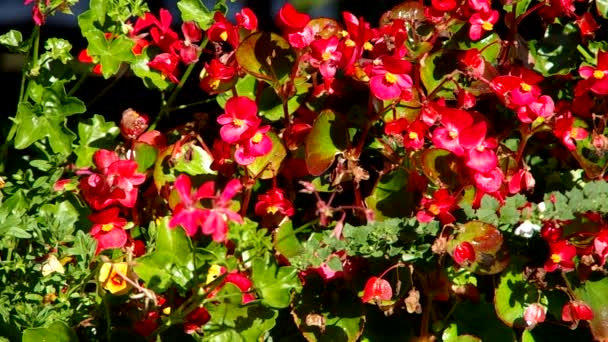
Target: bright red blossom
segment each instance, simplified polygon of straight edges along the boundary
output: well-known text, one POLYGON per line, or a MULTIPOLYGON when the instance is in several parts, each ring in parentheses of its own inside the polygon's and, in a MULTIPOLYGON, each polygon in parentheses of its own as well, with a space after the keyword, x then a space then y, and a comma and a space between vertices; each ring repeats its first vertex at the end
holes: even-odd
POLYGON ((91 229, 91 234, 97 241, 97 245, 96 254, 107 249, 124 247, 127 242, 128 235, 124 228, 128 220, 118 216, 120 215, 120 209, 116 207, 113 207, 96 213, 89 215, 89 220, 94 223, 91 229))
POLYGON ((544 266, 545 270, 549 272, 552 272, 558 269, 565 271, 569 271, 574 270, 575 266, 573 258, 576 256, 576 247, 572 245, 566 240, 561 240, 550 244, 550 255, 544 266))
POLYGON ((474 249, 472 245, 468 242, 462 242, 455 247, 453 251, 452 256, 455 262, 460 265, 468 265, 474 262, 476 258, 476 254, 474 249))
POLYGON ((257 114, 257 104, 252 100, 243 96, 229 98, 225 106, 225 113, 221 115, 217 118, 217 122, 222 125, 220 132, 222 139, 226 142, 232 144, 237 142, 242 139, 244 134, 248 133, 252 129, 256 130, 261 121, 257 114))
POLYGON ((372 63, 370 75, 370 89, 377 98, 384 100, 392 100, 400 98, 408 98, 410 94, 409 92, 413 84, 410 76, 408 75, 411 70, 411 63, 405 60, 388 56, 376 60, 372 63))
POLYGON ((286 198, 283 190, 279 188, 273 187, 264 194, 260 194, 258 197, 258 201, 255 206, 255 211, 256 215, 261 216, 272 215, 279 214, 288 216, 292 216, 295 213, 292 203, 286 198))
POLYGON ((392 288, 389 282, 381 278, 377 277, 372 277, 368 279, 364 288, 364 292, 362 298, 362 302, 367 303, 372 302, 376 302, 387 301, 391 299, 393 294, 392 292, 392 288))
POLYGON ((493 31, 493 25, 497 22, 499 18, 499 13, 495 10, 485 12, 476 12, 470 17, 469 22, 471 25, 469 31, 469 36, 471 40, 476 41, 481 38, 485 31, 493 31))

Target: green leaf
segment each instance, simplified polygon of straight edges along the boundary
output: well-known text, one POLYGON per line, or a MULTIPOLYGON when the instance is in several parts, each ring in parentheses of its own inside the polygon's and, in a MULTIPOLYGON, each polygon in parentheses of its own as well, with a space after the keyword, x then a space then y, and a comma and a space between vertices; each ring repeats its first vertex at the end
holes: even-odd
POLYGON ((342 152, 347 148, 349 139, 345 121, 337 116, 332 110, 323 110, 315 120, 311 129, 307 136, 305 143, 305 159, 308 170, 313 176, 318 176, 325 172, 330 167, 334 160, 336 154, 342 152))
POLYGON ((64 39, 56 38, 48 38, 45 44, 45 48, 48 52, 48 56, 53 59, 58 60, 65 64, 73 58, 70 52, 72 46, 70 42, 64 39))
POLYGON ((273 131, 269 131, 267 135, 271 140, 273 145, 271 151, 267 154, 263 156, 257 157, 253 163, 247 166, 247 168, 251 174, 262 179, 267 179, 274 178, 279 172, 283 161, 287 155, 287 150, 283 144, 282 140, 273 131))
POLYGON ((137 172, 144 172, 149 168, 154 165, 159 152, 158 149, 153 146, 146 143, 140 142, 135 142, 134 147, 135 156, 135 160, 138 165, 137 172))
POLYGON ((14 30, 10 30, 10 31, 2 35, 0 35, 0 45, 4 46, 12 52, 17 52, 23 41, 22 35, 20 31, 14 30))
POLYGON ((290 219, 279 226, 276 230, 273 235, 274 239, 273 240, 274 247, 276 251, 284 256, 289 259, 290 258, 299 255, 302 251, 303 247, 302 245, 295 235, 293 228, 293 224, 290 219))
POLYGON ((14 120, 16 129, 16 134, 14 143, 15 149, 24 149, 28 147, 33 143, 47 136, 47 119, 43 117, 40 117, 34 113, 34 107, 29 103, 22 102, 18 105, 16 117, 14 120))
POLYGON ((402 169, 398 169, 382 176, 378 181, 371 194, 365 200, 367 207, 375 212, 375 219, 381 221, 389 217, 402 217, 410 215, 414 210, 416 203, 414 203, 414 193, 406 191, 408 180, 408 175, 406 171, 402 169))
POLYGON ((503 324, 497 317, 493 305, 482 300, 479 302, 474 302, 469 300, 459 303, 454 311, 453 316, 458 326, 458 334, 471 334, 479 337, 482 341, 503 342, 511 342, 516 341, 514 330, 503 324))
POLYGON ((425 175, 434 183, 439 187, 453 189, 461 185, 461 176, 465 173, 465 168, 460 159, 455 155, 449 151, 443 149, 433 148, 429 148, 422 153, 422 169, 425 175))
MULTIPOLYGON (((271 121, 277 121, 285 117, 282 102, 280 98, 272 87, 265 87, 261 94, 258 102, 258 106, 261 116, 271 121)), ((294 113, 304 102, 308 96, 309 90, 312 85, 306 82, 296 85, 296 93, 287 100, 287 113, 290 115, 294 113)))
POLYGON ((115 141, 120 132, 119 128, 115 124, 114 122, 106 122, 104 117, 96 113, 93 117, 78 123, 78 145, 74 151, 77 157, 75 166, 79 168, 91 166, 93 165, 92 155, 99 149, 112 149, 117 145, 115 141))
POLYGON ((608 339, 608 322, 605 317, 608 317, 608 298, 605 293, 608 293, 608 278, 604 277, 597 280, 589 280, 585 282, 579 287, 574 290, 577 298, 583 301, 590 306, 593 312, 593 318, 589 323, 594 339, 600 341, 604 341, 608 339))
POLYGON ((123 36, 119 36, 108 40, 103 32, 97 30, 88 34, 89 45, 87 49, 88 53, 93 57, 98 57, 101 65, 103 77, 108 78, 117 73, 120 67, 122 62, 131 62, 135 60, 132 51, 135 42, 123 36))
POLYGON ((235 54, 237 62, 245 71, 259 79, 266 81, 278 89, 280 84, 283 84, 290 80, 293 66, 296 56, 290 45, 284 38, 277 34, 269 32, 256 32, 245 38, 239 45, 235 54))
POLYGON ((608 0, 596 0, 595 2, 597 11, 602 17, 608 19, 608 0))
POLYGON ((292 291, 299 291, 302 286, 298 277, 298 271, 295 267, 287 266, 278 267, 274 261, 269 264, 261 258, 255 258, 252 263, 252 278, 254 286, 260 295, 264 304, 274 308, 284 308, 290 305, 292 291))
POLYGON ((181 13, 183 21, 195 21, 202 30, 208 30, 214 22, 213 13, 208 9, 205 6, 200 0, 181 0, 177 2, 177 6, 181 13))
POLYGON ((90 0, 90 9, 94 16, 99 22, 102 26, 104 25, 107 11, 108 9, 108 1, 104 0, 90 0))
POLYGON ((519 263, 512 263, 510 267, 501 275, 498 286, 495 291, 494 304, 497 316, 509 327, 522 328, 526 328, 526 323, 523 318, 526 307, 531 304, 536 303, 540 303, 546 306, 548 303, 546 297, 540 295, 537 286, 531 283, 524 277, 523 268, 519 263))
POLYGON ((537 41, 533 40, 529 42, 530 53, 534 58, 534 69, 546 77, 554 75, 565 75, 579 66, 579 54, 576 47, 580 44, 580 33, 577 25, 573 23, 569 23, 564 26, 558 23, 549 24, 542 39, 537 41))
POLYGON ((41 328, 31 328, 24 331, 22 339, 23 342, 78 342, 78 338, 76 334, 67 324, 62 321, 55 321, 47 327, 41 328))
POLYGON ((169 217, 164 217, 157 228, 157 232, 156 247, 154 252, 135 260, 136 264, 134 270, 137 274, 146 284, 146 286, 156 292, 164 292, 172 283, 176 283, 184 288, 193 278, 194 267, 192 248, 191 242, 182 227, 169 228, 169 217))
POLYGON ((210 168, 214 158, 200 146, 192 144, 187 144, 182 147, 183 152, 176 158, 174 170, 187 173, 192 176, 199 175, 215 175, 218 173, 210 168))
POLYGON ((429 55, 421 60, 421 70, 420 74, 421 80, 428 94, 434 93, 435 97, 443 97, 446 99, 455 99, 454 95, 456 87, 455 83, 452 81, 446 80, 446 77, 456 69, 458 61, 457 51, 442 50, 429 55))

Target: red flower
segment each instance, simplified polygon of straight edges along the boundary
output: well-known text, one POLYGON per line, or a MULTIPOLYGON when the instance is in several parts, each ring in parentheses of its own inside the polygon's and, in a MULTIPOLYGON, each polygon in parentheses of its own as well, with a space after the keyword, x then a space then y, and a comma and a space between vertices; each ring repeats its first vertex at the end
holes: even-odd
POLYGON ((115 152, 101 149, 95 152, 93 159, 100 173, 90 173, 80 181, 80 187, 84 198, 94 210, 101 210, 111 205, 118 203, 131 209, 135 204, 138 192, 137 186, 143 183, 146 178, 145 174, 141 174, 136 171, 138 166, 136 162, 131 160, 120 160, 115 152))
POLYGON ((212 59, 210 63, 206 63, 203 71, 201 74, 201 79, 200 84, 201 89, 210 94, 217 94, 225 91, 232 87, 238 78, 237 75, 236 68, 231 65, 225 65, 218 59, 212 59))
POLYGON ((586 138, 589 134, 584 128, 580 127, 574 127, 574 118, 570 112, 567 112, 556 118, 553 131, 556 137, 560 138, 566 147, 570 150, 576 150, 575 140, 582 140, 586 138))
POLYGON ((88 216, 89 220, 94 223, 91 229, 91 234, 97 241, 97 245, 96 254, 104 250, 114 248, 119 248, 125 246, 128 238, 127 232, 123 229, 127 222, 126 219, 119 217, 120 211, 116 206, 97 213, 92 214, 88 216))
POLYGON ((431 0, 431 4, 433 8, 439 11, 445 12, 450 11, 456 8, 458 4, 457 4, 455 0, 431 0))
POLYGON ((465 128, 459 136, 460 145, 466 150, 465 157, 466 165, 473 170, 484 173, 490 171, 496 167, 498 163, 498 159, 495 152, 492 150, 498 146, 496 139, 492 138, 486 138, 487 129, 487 125, 485 121, 482 121, 465 128))
POLYGON ((288 34, 296 32, 301 30, 308 24, 310 20, 310 16, 305 13, 298 12, 290 2, 286 2, 281 9, 280 9, 276 18, 276 24, 283 32, 288 34))
MULTIPOLYGON (((253 291, 253 283, 245 273, 234 270, 227 274, 223 281, 208 294, 208 298, 213 298, 221 289, 226 283, 231 283, 237 286, 242 291, 242 305, 256 299, 255 295, 253 291)), ((226 268, 218 265, 212 265, 208 272, 206 283, 209 284, 218 277, 226 273, 226 268)))
POLYGON ((239 27, 242 27, 249 31, 253 31, 257 30, 258 22, 257 16, 255 14, 251 9, 247 8, 243 8, 241 11, 235 14, 235 18, 239 27))
POLYGON ((558 269, 565 271, 569 271, 574 270, 575 266, 573 258, 576 256, 576 247, 572 245, 566 240, 561 240, 550 244, 550 257, 545 263, 544 267, 547 272, 552 272, 558 269))
POLYGON ((600 265, 602 266, 606 263, 606 258, 608 255, 608 228, 603 228, 596 236, 594 240, 594 249, 595 253, 599 256, 601 260, 600 265))
POLYGON ((258 197, 258 201, 255 206, 255 213, 259 216, 274 215, 278 213, 282 215, 288 216, 292 216, 294 213, 294 209, 292 203, 286 198, 283 190, 279 188, 273 187, 264 194, 260 194, 258 197))
POLYGON ((223 140, 229 144, 233 144, 244 138, 245 134, 257 129, 261 121, 257 115, 258 109, 256 103, 247 97, 243 96, 239 96, 228 99, 225 106, 225 113, 221 115, 217 118, 217 122, 223 126, 220 129, 220 134, 223 140))
POLYGON ((178 56, 172 53, 162 53, 155 56, 154 59, 148 62, 148 66, 161 72, 163 76, 169 78, 170 81, 174 83, 179 83, 179 80, 177 79, 178 71, 178 67, 180 60, 178 56))
POLYGON ((470 243, 465 241, 459 244, 455 247, 453 251, 452 256, 455 262, 460 265, 469 265, 474 262, 476 258, 476 254, 474 248, 470 243))
POLYGON ((416 216, 420 222, 430 222, 436 217, 438 217, 442 224, 446 224, 454 222, 456 218, 449 212, 457 207, 455 196, 450 195, 447 189, 439 189, 433 194, 433 198, 429 198, 423 197, 421 201, 424 208, 424 210, 419 211, 416 216))
POLYGON ((498 191, 502 185, 504 179, 504 175, 502 171, 499 167, 497 167, 487 172, 476 172, 473 177, 476 186, 481 192, 492 193, 498 191))
POLYGON ((386 300, 391 300, 393 294, 392 292, 392 288, 389 282, 381 278, 376 277, 372 277, 368 279, 364 288, 364 292, 362 298, 362 302, 367 303, 372 302, 380 302, 386 300))
POLYGON ((585 303, 581 301, 572 301, 566 304, 565 304, 562 310, 562 320, 564 321, 577 323, 580 320, 592 320, 594 316, 592 309, 585 303))
POLYGON ((185 318, 184 327, 184 331, 188 334, 193 334, 209 321, 211 317, 208 311, 204 307, 200 306, 189 313, 185 318))
POLYGON ((598 29, 599 27, 593 16, 590 12, 586 12, 575 21, 579 28, 581 33, 582 38, 587 36, 593 37, 598 29))
POLYGON ((227 20, 225 16, 220 12, 215 12, 214 17, 215 23, 211 26, 207 32, 207 35, 210 41, 220 43, 225 42, 229 44, 232 48, 236 48, 239 43, 239 37, 237 29, 231 22, 227 20))
POLYGON ((581 66, 579 69, 579 74, 586 80, 590 80, 587 86, 591 91, 599 95, 608 95, 608 52, 603 51, 599 50, 597 57, 597 65, 595 68, 591 66, 581 66))

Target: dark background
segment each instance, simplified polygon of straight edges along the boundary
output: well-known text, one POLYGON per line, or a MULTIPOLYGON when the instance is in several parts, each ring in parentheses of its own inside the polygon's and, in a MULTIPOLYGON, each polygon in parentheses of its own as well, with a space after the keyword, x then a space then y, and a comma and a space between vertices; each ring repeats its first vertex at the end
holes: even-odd
MULTIPOLYGON (((111 82, 97 76, 89 77, 81 89, 75 94, 87 104, 87 116, 97 113, 102 114, 109 120, 117 120, 124 109, 131 107, 141 112, 153 116, 160 106, 158 93, 145 87, 137 77, 125 77, 94 103, 90 102, 111 82)), ((402 1, 393 0, 292 0, 290 2, 299 10, 310 14, 312 18, 321 17, 329 17, 341 21, 341 11, 350 11, 358 17, 362 16, 376 27, 381 14, 402 1)), ((17 105, 23 62, 22 56, 8 53, 4 48, 0 47, 0 77, 2 84, 0 114, 0 142, 4 142, 11 125, 9 118, 14 116, 17 105)), ((86 48, 86 42, 80 34, 77 22, 77 15, 88 9, 88 0, 82 0, 72 8, 74 15, 58 13, 48 18, 41 29, 41 46, 48 37, 60 37, 68 40, 73 44, 72 54, 76 56, 82 48, 86 48)), ((14 29, 21 31, 25 40, 28 37, 34 25, 32 18, 32 5, 24 6, 22 0, 0 0, 0 35, 14 29)), ((260 30, 277 31, 274 22, 274 16, 287 0, 261 0, 239 1, 232 3, 228 0, 228 18, 234 22, 234 14, 245 6, 251 8, 258 17, 260 30)), ((179 32, 177 1, 150 0, 148 4, 152 12, 156 14, 161 7, 169 9, 174 15, 174 28, 179 32)), ((215 0, 203 0, 212 9, 215 0)), ((202 99, 207 95, 201 91, 194 95, 202 99)), ((192 96, 192 93, 185 92, 184 96, 192 96)), ((197 87, 188 87, 195 91, 197 87)))

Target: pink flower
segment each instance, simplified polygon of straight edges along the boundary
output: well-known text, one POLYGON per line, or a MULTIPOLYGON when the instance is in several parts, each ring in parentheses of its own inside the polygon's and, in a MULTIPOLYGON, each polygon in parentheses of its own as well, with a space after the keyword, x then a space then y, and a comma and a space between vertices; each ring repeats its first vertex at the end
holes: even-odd
POLYGON ((393 100, 402 97, 407 97, 412 86, 412 79, 408 74, 411 70, 411 63, 405 60, 389 56, 384 56, 380 59, 377 59, 372 63, 370 81, 370 88, 373 94, 378 98, 384 100, 393 100))
POLYGON ((535 327, 539 323, 545 322, 547 308, 539 303, 534 303, 527 307, 524 313, 524 319, 527 325, 531 328, 535 327))
POLYGON ((114 207, 92 214, 88 216, 89 220, 94 223, 91 229, 91 236, 97 240, 97 245, 96 254, 107 249, 124 247, 127 242, 128 235, 124 228, 127 222, 126 219, 119 217, 120 209, 116 207, 114 207))
POLYGON ((601 261, 600 264, 602 267, 606 261, 606 256, 608 256, 608 229, 604 228, 595 236, 594 242, 594 249, 595 253, 599 256, 601 261))
POLYGON ((498 159, 495 152, 492 150, 498 146, 496 139, 492 138, 486 138, 487 129, 487 125, 485 121, 482 121, 465 128, 459 136, 460 145, 466 150, 465 157, 466 165, 474 170, 482 173, 490 171, 496 167, 498 163, 498 159))
POLYGON ((272 149, 272 141, 266 134, 269 130, 271 126, 263 126, 258 129, 251 137, 241 142, 235 151, 234 160, 241 165, 249 165, 258 157, 268 154, 272 149))
POLYGON ((318 68, 321 74, 325 78, 333 78, 336 72, 338 63, 342 57, 342 52, 338 50, 339 40, 336 36, 332 36, 328 39, 318 39, 311 42, 310 45, 311 51, 310 62, 312 66, 318 68))
POLYGON ((476 186, 480 190, 487 193, 492 193, 498 191, 502 185, 504 179, 504 175, 502 171, 499 167, 497 167, 487 172, 476 172, 473 177, 476 186))
POLYGON ((493 10, 488 12, 476 12, 470 17, 469 22, 471 25, 469 31, 469 38, 474 41, 479 40, 485 31, 493 31, 493 25, 498 21, 499 15, 498 11, 493 10))
POLYGON ((465 129, 473 124, 473 118, 471 114, 463 110, 445 107, 441 108, 441 117, 440 122, 443 126, 436 128, 433 132, 432 141, 436 147, 448 150, 459 156, 464 155, 464 149, 460 143, 460 135, 465 129))
POLYGON ((231 200, 240 190, 242 186, 238 179, 232 179, 226 186, 220 195, 215 195, 215 184, 212 180, 202 184, 193 194, 189 176, 182 174, 176 179, 175 186, 182 201, 175 207, 170 224, 171 229, 179 224, 184 228, 189 236, 195 235, 200 226, 203 234, 207 235, 211 235, 214 241, 219 242, 225 241, 228 228, 228 220, 234 221, 239 223, 243 222, 241 216, 230 209, 231 200), (199 202, 203 198, 212 199, 212 209, 202 208, 199 202))
POLYGON ((204 70, 201 74, 201 79, 199 84, 202 90, 203 90, 210 94, 216 94, 225 91, 235 83, 238 78, 236 68, 232 65, 226 65, 216 58, 205 64, 204 70))
POLYGON ((220 134, 223 140, 228 143, 231 144, 235 143, 242 139, 244 134, 257 129, 261 121, 257 114, 257 104, 252 100, 243 96, 236 97, 233 97, 227 100, 225 107, 226 112, 217 118, 217 122, 223 126, 220 129, 220 134))
POLYGON ((545 263, 544 267, 547 272, 552 272, 558 269, 565 271, 569 271, 574 270, 575 266, 573 258, 576 256, 576 247, 572 245, 566 240, 561 240, 550 244, 550 257, 545 263))

